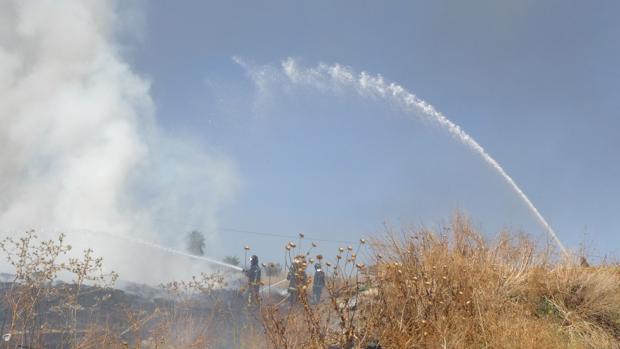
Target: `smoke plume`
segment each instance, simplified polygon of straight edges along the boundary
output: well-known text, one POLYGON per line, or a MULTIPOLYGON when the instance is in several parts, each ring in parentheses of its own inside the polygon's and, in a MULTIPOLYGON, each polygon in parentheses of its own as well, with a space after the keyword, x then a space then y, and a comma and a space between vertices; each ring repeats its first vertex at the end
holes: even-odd
POLYGON ((81 229, 111 232, 168 244, 181 240, 186 226, 206 227, 205 234, 213 233, 217 225, 217 214, 222 205, 233 198, 238 182, 234 164, 223 155, 209 151, 197 143, 167 135, 157 124, 147 81, 136 74, 119 53, 118 28, 128 28, 127 23, 121 25, 118 13, 120 3, 104 0, 9 0, 0 2, 0 194, 0 232, 10 235, 33 227, 41 232, 66 232, 77 247, 92 247, 105 258, 106 264, 118 270, 122 277, 154 280, 165 278, 179 268, 174 261, 158 262, 148 249, 94 234, 76 233, 81 229), (149 255, 148 262, 140 262, 141 255, 149 255))

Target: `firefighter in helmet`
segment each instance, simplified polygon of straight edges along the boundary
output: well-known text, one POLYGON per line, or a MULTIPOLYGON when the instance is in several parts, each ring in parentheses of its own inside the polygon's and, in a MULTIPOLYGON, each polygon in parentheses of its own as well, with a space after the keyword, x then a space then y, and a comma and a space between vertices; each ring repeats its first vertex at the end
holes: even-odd
POLYGON ((317 305, 320 301, 322 291, 325 285, 325 272, 323 271, 320 263, 314 264, 315 272, 313 280, 313 284, 312 303, 317 305))
POLYGON ((254 254, 250 259, 250 268, 244 271, 244 273, 248 279, 248 290, 247 288, 248 296, 248 305, 254 305, 258 304, 259 300, 259 296, 261 281, 261 270, 259 266, 258 257, 254 254))
POLYGON ((298 302, 301 295, 300 289, 305 286, 307 281, 306 266, 305 258, 298 256, 294 260, 289 270, 287 277, 289 281, 289 286, 288 291, 289 293, 290 303, 294 304, 298 302))

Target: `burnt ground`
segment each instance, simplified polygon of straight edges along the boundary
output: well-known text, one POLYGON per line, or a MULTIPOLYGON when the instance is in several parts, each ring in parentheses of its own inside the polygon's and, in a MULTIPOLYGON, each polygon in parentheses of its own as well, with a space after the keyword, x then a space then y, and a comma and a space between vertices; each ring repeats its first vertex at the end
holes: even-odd
MULTIPOLYGON (((119 289, 82 286, 76 302, 67 302, 66 294, 75 294, 75 285, 58 283, 46 290, 50 295, 41 299, 36 306, 36 314, 30 323, 15 327, 11 334, 12 347, 37 348, 64 348, 71 338, 96 335, 98 331, 105 331, 123 341, 134 343, 138 340, 154 340, 157 335, 174 336, 184 331, 184 336, 191 335, 187 328, 188 318, 195 324, 207 324, 211 330, 217 332, 219 344, 215 347, 227 348, 240 331, 251 326, 260 326, 259 316, 253 310, 246 307, 243 296, 238 289, 216 289, 207 294, 195 295, 172 296, 163 289, 139 284, 126 283, 123 290, 119 289)), ((2 282, 0 286, 1 303, 0 312, 1 334, 10 333, 10 326, 13 313, 7 297, 17 286, 10 282, 2 282)))

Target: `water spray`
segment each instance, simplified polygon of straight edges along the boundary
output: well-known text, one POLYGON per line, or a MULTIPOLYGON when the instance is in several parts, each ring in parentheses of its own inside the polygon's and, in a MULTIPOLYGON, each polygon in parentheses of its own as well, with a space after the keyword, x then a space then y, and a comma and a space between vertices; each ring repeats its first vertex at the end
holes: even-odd
POLYGON ((139 244, 145 246, 156 249, 166 252, 198 260, 203 261, 232 269, 239 271, 243 271, 240 267, 203 256, 199 256, 188 253, 175 249, 159 245, 155 243, 148 241, 125 235, 116 233, 101 231, 96 231, 85 229, 79 229, 70 231, 74 232, 82 232, 94 235, 106 234, 105 235, 139 244))
MULTIPOLYGON (((365 72, 356 73, 349 68, 338 64, 330 65, 321 64, 315 68, 299 68, 295 60, 289 58, 282 62, 282 70, 286 83, 301 85, 308 85, 318 89, 336 92, 342 91, 343 87, 351 88, 363 97, 381 98, 397 105, 406 111, 416 116, 422 116, 445 129, 460 142, 481 156, 488 165, 497 171, 510 187, 525 204, 538 221, 545 231, 555 242, 564 255, 568 254, 566 249, 552 228, 531 201, 497 161, 488 154, 485 149, 459 126, 451 121, 431 105, 410 92, 400 85, 393 83, 386 83, 381 75, 372 76, 365 72)), ((271 69, 261 69, 250 66, 237 57, 233 57, 235 61, 246 69, 257 84, 265 84, 265 75, 273 74, 271 81, 276 81, 281 73, 271 69)))
POLYGON ((511 177, 496 160, 487 153, 483 147, 468 134, 429 104, 424 101, 419 99, 413 94, 407 91, 402 87, 393 83, 386 85, 383 81, 381 77, 375 77, 369 85, 377 92, 389 94, 394 98, 403 103, 410 110, 417 110, 422 111, 425 115, 430 117, 441 126, 462 143, 480 155, 484 161, 499 173, 521 200, 522 200, 537 219, 545 231, 555 242, 561 250, 563 254, 567 254, 566 249, 550 225, 540 213, 536 207, 511 177))

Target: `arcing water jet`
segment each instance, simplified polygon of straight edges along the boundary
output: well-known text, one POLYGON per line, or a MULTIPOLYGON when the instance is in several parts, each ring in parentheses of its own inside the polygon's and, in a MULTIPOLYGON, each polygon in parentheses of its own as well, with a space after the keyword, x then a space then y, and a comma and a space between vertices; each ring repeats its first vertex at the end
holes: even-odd
POLYGON ((234 60, 248 71, 251 77, 260 89, 264 89, 267 84, 284 79, 284 83, 310 86, 319 90, 340 91, 344 88, 352 89, 362 96, 381 98, 399 106, 407 112, 423 117, 438 124, 466 146, 481 156, 485 162, 498 172, 533 214, 546 232, 555 242, 565 255, 566 249, 549 224, 531 201, 496 160, 491 157, 480 144, 458 126, 429 104, 404 88, 400 85, 393 83, 386 83, 381 75, 372 76, 365 72, 356 73, 349 68, 338 64, 332 65, 321 64, 315 68, 300 68, 292 57, 284 60, 282 64, 282 71, 266 68, 257 68, 249 65, 239 58, 234 56, 234 60))

